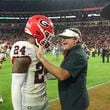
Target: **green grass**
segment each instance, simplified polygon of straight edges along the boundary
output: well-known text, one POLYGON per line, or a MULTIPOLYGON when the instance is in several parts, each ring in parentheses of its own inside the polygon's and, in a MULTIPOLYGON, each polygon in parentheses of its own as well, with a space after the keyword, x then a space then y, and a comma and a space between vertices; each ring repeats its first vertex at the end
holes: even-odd
POLYGON ((90 57, 88 66, 88 70, 87 83, 88 88, 89 87, 102 83, 109 81, 110 81, 110 71, 109 66, 110 68, 110 63, 105 63, 107 62, 103 63, 102 64, 102 60, 101 57, 97 57, 93 58, 95 57, 90 57))
MULTIPOLYGON (((95 85, 109 81, 110 81, 110 71, 109 66, 110 68, 110 63, 102 63, 101 61, 101 57, 94 57, 96 58, 90 57, 89 62, 88 68, 87 83, 87 87, 95 86, 95 85)), ((0 110, 12 110, 11 97, 11 93, 10 95, 11 89, 10 91, 11 85, 11 66, 9 58, 8 60, 4 62, 3 67, 2 71, 1 69, 0 72, 0 94, 2 94, 4 101, 4 103, 2 104, 0 104, 0 110)), ((58 97, 57 84, 57 80, 48 80, 47 83, 47 92, 49 100, 49 101, 58 97)), ((49 53, 47 56, 51 62, 58 66, 59 66, 63 58, 61 54, 58 61, 57 59, 56 61, 55 56, 54 56, 49 53)))

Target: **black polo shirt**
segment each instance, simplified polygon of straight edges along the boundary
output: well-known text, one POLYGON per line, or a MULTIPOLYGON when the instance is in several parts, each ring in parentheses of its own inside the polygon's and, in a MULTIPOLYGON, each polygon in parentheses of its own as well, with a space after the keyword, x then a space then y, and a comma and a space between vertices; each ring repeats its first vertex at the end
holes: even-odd
POLYGON ((67 55, 63 62, 62 61, 61 67, 67 70, 68 70, 71 75, 69 78, 63 81, 58 80, 59 94, 61 104, 62 110, 85 110, 88 106, 89 103, 88 98, 87 90, 86 85, 87 66, 87 57, 85 52, 81 47, 80 45, 77 45, 75 46, 69 50, 68 51, 67 55))

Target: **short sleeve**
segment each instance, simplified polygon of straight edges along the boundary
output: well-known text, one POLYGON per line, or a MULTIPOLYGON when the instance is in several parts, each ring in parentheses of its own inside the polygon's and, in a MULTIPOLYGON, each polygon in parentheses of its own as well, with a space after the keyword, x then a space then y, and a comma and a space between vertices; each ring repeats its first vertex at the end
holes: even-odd
POLYGON ((83 56, 76 54, 77 55, 73 54, 73 56, 71 56, 67 59, 69 60, 67 60, 60 66, 63 68, 69 71, 69 72, 72 76, 73 78, 77 76, 77 75, 82 69, 83 68, 87 65, 87 61, 86 60, 83 56))

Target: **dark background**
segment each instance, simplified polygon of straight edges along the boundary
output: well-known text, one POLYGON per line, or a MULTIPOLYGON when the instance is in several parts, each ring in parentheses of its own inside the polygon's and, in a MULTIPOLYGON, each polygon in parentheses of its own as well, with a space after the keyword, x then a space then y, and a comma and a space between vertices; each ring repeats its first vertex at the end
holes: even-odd
POLYGON ((110 0, 0 0, 0 12, 36 12, 51 11, 67 10, 79 9, 84 8, 90 8, 101 7, 108 3, 109 1, 110 3, 110 0))

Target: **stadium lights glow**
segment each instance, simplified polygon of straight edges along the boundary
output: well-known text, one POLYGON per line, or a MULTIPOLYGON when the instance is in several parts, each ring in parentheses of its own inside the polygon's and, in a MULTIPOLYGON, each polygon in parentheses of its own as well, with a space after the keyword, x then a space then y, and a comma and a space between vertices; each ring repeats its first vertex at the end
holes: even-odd
POLYGON ((10 20, 15 19, 19 19, 17 20, 22 19, 27 19, 27 17, 0 17, 0 19, 9 19, 7 20, 12 19, 10 20))
POLYGON ((68 18, 76 18, 76 16, 56 16, 54 17, 48 17, 51 19, 55 19, 68 18))
POLYGON ((66 16, 66 18, 76 18, 76 16, 66 16))
POLYGON ((57 17, 48 17, 51 19, 60 19, 60 16, 55 16, 57 17))
MULTIPOLYGON (((9 19, 7 20, 12 19, 10 20, 15 19, 17 20, 18 18, 18 20, 21 19, 28 19, 28 17, 0 17, 0 19, 9 19)), ((76 18, 76 16, 55 16, 53 17, 48 17, 51 19, 55 19, 68 18, 76 18)))
POLYGON ((21 19, 18 17, 0 17, 0 19, 21 19))
POLYGON ((96 16, 100 16, 100 14, 88 14, 88 17, 96 16))

